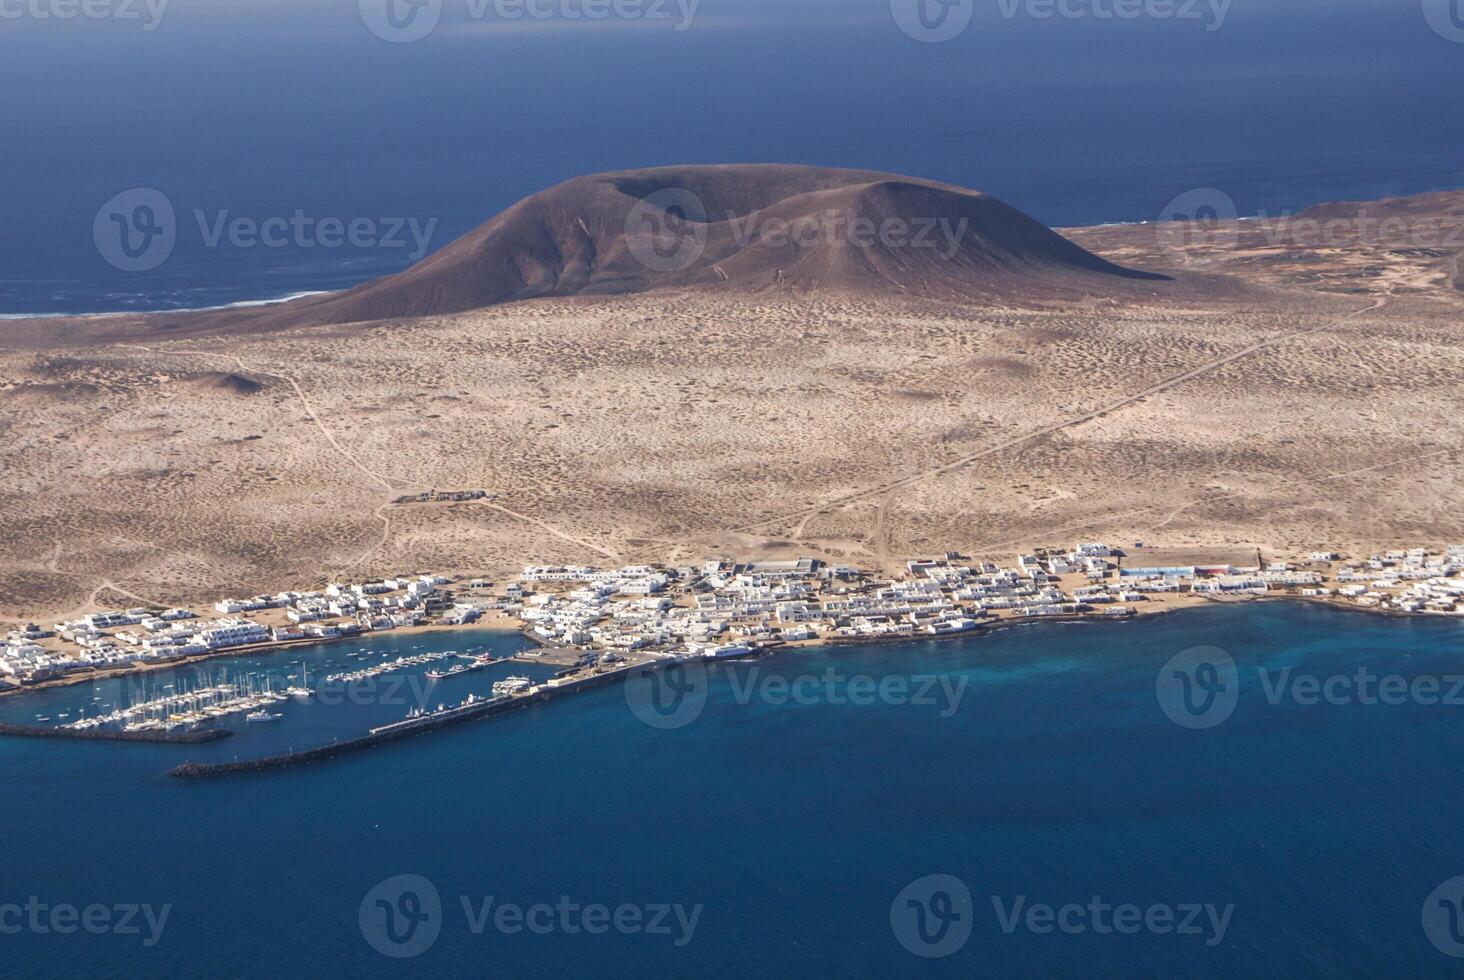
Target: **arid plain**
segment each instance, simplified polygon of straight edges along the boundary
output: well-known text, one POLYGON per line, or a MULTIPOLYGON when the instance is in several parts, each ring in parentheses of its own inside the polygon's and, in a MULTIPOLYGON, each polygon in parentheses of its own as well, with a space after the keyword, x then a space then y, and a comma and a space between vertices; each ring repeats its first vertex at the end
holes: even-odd
POLYGON ((1315 211, 1331 229, 1249 223, 1200 232, 1146 225, 1067 230, 1066 236, 1112 262, 1210 284, 1162 298, 1000 307, 774 288, 754 294, 688 289, 599 298, 538 299, 450 315, 243 332, 174 330, 147 318, 0 322, 0 619, 52 618, 97 607, 182 603, 413 569, 493 575, 531 562, 659 561, 806 554, 877 568, 946 549, 1007 559, 1019 548, 1092 539, 1212 557, 1464 542, 1464 295, 1459 265, 1464 194, 1375 203, 1364 211, 1405 221, 1386 234, 1345 206, 1315 211), (486 489, 483 501, 397 505, 395 497, 427 490, 486 489))

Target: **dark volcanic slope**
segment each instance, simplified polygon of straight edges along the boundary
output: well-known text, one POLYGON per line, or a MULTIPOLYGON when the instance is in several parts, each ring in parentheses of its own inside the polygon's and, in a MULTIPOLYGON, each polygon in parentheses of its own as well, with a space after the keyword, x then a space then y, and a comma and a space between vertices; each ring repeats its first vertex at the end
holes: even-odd
POLYGON ((1097 257, 995 198, 949 185, 871 172, 778 165, 725 165, 615 172, 574 179, 525 199, 405 272, 335 295, 299 301, 253 314, 231 314, 274 326, 349 322, 450 313, 536 297, 619 294, 661 289, 708 288, 754 291, 776 288, 802 291, 875 292, 960 302, 1032 302, 1149 294, 1164 277, 1126 270, 1097 257))

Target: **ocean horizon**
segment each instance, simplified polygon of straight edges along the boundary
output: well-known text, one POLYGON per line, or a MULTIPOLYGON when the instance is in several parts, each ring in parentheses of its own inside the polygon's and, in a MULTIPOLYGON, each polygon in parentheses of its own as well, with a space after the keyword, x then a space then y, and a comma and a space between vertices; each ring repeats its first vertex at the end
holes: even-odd
POLYGON ((1455 109, 1460 50, 1430 30, 1416 3, 1369 0, 1340 17, 1323 0, 1234 0, 1221 23, 1007 18, 985 9, 967 32, 945 44, 921 44, 899 33, 886 0, 791 5, 745 0, 703 4, 687 29, 633 22, 605 30, 449 23, 415 44, 387 44, 364 27, 355 2, 317 1, 257 10, 230 3, 227 31, 203 9, 177 4, 152 31, 105 23, 68 38, 69 74, 46 70, 61 24, 18 21, 0 42, 0 84, 19 95, 0 109, 7 138, 0 157, 16 178, 0 186, 0 315, 198 310, 349 287, 406 268, 523 198, 573 177, 616 169, 701 163, 781 162, 896 172, 983 190, 1057 228, 1153 220, 1179 195, 1199 187, 1222 190, 1244 215, 1290 211, 1333 199, 1363 200, 1464 187, 1464 119, 1455 109), (94 238, 96 216, 116 196, 149 192, 176 237, 164 262, 145 269, 102 253, 94 238), (603 94, 605 78, 617 78, 615 96, 536 101, 547 70, 560 91, 603 94), (266 241, 256 229, 298 215, 306 229, 266 241), (1035 44, 1061 63, 1062 71, 1034 72, 1027 53, 1035 44), (321 234, 320 222, 361 223, 359 236, 321 234), (310 85, 309 111, 296 104, 296 85, 310 85))

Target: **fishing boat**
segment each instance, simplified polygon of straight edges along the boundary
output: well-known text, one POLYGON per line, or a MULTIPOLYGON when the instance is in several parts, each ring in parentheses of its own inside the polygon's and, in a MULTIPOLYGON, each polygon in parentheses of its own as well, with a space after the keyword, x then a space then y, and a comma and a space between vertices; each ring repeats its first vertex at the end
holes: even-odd
POLYGON ((533 686, 531 679, 524 677, 509 677, 494 683, 492 691, 495 697, 509 696, 526 691, 533 686))

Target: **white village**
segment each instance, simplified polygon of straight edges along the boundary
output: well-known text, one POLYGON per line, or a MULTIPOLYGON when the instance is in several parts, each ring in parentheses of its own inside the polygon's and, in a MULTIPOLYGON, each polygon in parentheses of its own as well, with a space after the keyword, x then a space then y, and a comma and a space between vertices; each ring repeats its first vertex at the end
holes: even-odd
POLYGON ((481 579, 420 574, 218 601, 208 615, 181 608, 97 612, 51 626, 28 624, 9 632, 0 648, 0 691, 75 681, 229 654, 256 652, 389 630, 445 629, 475 624, 518 630, 544 648, 566 648, 577 671, 603 671, 636 659, 717 659, 753 656, 768 649, 814 643, 930 638, 970 633, 989 626, 1046 620, 1113 620, 1213 601, 1292 598, 1398 615, 1464 616, 1464 545, 1392 551, 1353 560, 1331 551, 1244 568, 1229 565, 1143 566, 1107 544, 1083 544, 1019 555, 1011 567, 950 553, 939 559, 910 561, 901 577, 885 580, 855 568, 812 559, 748 562, 717 560, 686 566, 631 565, 612 570, 588 566, 531 566, 504 586, 481 579))

